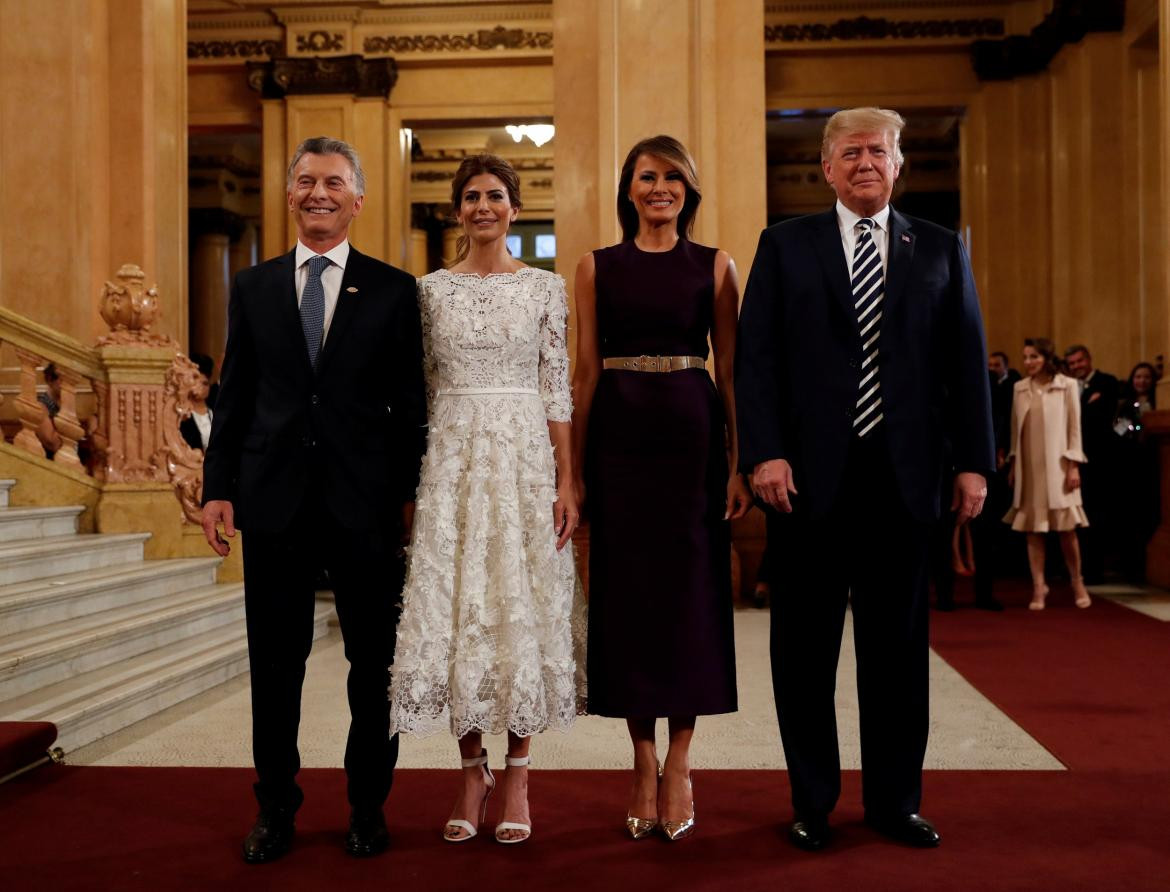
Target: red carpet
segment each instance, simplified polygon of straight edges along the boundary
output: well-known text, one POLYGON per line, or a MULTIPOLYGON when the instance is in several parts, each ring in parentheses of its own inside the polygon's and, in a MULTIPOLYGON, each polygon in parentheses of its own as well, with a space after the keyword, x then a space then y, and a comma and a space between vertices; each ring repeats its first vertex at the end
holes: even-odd
MULTIPOLYGON (((1104 601, 1085 612, 1062 606, 1037 614, 1014 608, 1000 616, 969 610, 934 617, 934 640, 939 653, 1070 767, 1066 772, 928 772, 924 810, 939 826, 945 841, 938 851, 912 851, 881 840, 861 824, 859 776, 847 772, 833 849, 813 856, 796 851, 782 839, 789 811, 783 772, 705 771, 695 774, 699 828, 696 836, 673 846, 657 839, 632 844, 620 828, 627 775, 609 771, 533 771, 534 839, 524 846, 500 847, 485 836, 458 847, 438 838, 454 792, 455 771, 400 771, 387 811, 393 837, 392 851, 366 862, 349 859, 340 847, 346 816, 341 770, 305 770, 301 779, 307 795, 293 852, 276 864, 249 868, 239 857, 239 843, 254 813, 248 769, 43 768, 0 787, 0 889, 396 889, 455 890, 625 889, 847 890, 1165 890, 1170 888, 1170 712, 1167 708, 1170 626, 1104 601)), ((1023 596, 1013 588, 1006 599, 1018 606, 1023 596)))
POLYGON ((0 779, 13 772, 18 771, 43 759, 57 738, 57 729, 54 724, 47 722, 0 722, 0 779))

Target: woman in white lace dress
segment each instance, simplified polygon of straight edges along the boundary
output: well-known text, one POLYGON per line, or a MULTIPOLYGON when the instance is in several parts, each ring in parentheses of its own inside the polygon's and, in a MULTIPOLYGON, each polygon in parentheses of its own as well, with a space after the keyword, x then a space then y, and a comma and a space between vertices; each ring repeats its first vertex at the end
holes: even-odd
POLYGON ((529 737, 548 728, 567 730, 584 704, 584 601, 577 587, 570 540, 578 518, 571 464, 570 431, 571 404, 565 336, 567 309, 563 280, 557 275, 521 264, 508 254, 505 237, 520 208, 518 177, 510 164, 494 155, 465 158, 453 181, 453 212, 464 231, 456 264, 419 280, 429 411, 428 447, 422 466, 390 691, 392 731, 423 735, 449 729, 458 741, 464 771, 461 789, 443 837, 457 843, 475 837, 495 782, 480 735, 508 732, 502 811, 495 835, 502 843, 522 842, 531 832, 527 795, 529 737))

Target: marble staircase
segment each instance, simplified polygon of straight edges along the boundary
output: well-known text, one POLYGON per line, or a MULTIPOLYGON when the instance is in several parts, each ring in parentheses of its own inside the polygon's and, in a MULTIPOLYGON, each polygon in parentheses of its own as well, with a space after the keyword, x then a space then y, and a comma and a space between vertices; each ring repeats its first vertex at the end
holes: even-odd
MULTIPOLYGON (((17 481, 0 479, 0 721, 52 721, 59 729, 58 745, 68 752, 145 718, 247 671, 243 584, 215 584, 218 557, 146 561, 142 555, 149 533, 109 535, 77 533, 79 507, 11 508, 8 494, 17 481)), ((326 634, 330 606, 318 608, 315 638, 326 634)))

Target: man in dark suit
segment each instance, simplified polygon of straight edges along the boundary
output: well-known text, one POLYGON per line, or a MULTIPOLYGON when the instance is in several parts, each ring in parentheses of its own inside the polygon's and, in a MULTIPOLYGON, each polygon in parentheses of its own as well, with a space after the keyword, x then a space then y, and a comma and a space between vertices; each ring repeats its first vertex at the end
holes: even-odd
POLYGON ((902 163, 899 140, 903 119, 892 111, 871 108, 840 111, 826 125, 822 149, 823 173, 839 199, 831 211, 779 223, 763 231, 745 292, 739 331, 736 384, 741 470, 751 474, 755 494, 778 512, 774 526, 783 556, 773 597, 771 650, 773 683, 795 814, 789 840, 802 849, 821 849, 830 839, 828 818, 840 794, 840 769, 834 699, 837 662, 847 602, 853 613, 866 821, 881 833, 913 846, 937 846, 940 836, 918 812, 928 725, 928 555, 931 527, 940 515, 944 455, 949 454, 955 478, 952 503, 961 524, 979 515, 994 462, 983 328, 967 257, 957 234, 893 210, 888 203, 902 163))
POLYGON ((1080 468, 1082 497, 1089 525, 1078 529, 1082 558, 1082 573, 1085 584, 1100 584, 1104 578, 1106 543, 1106 532, 1112 527, 1115 513, 1112 505, 1116 474, 1116 436, 1112 430, 1120 396, 1120 385, 1116 376, 1094 369, 1090 349, 1078 343, 1065 351, 1065 360, 1072 376, 1078 380, 1080 386, 1082 441, 1087 462, 1080 468))
POLYGON ((204 464, 204 532, 217 554, 226 555, 230 547, 216 529, 221 522, 229 539, 239 528, 247 533, 243 556, 253 715, 253 747, 259 815, 243 846, 245 861, 256 863, 277 859, 291 846, 295 813, 304 797, 295 780, 300 764, 297 742, 302 681, 312 641, 315 579, 321 566, 329 573, 350 669, 347 685, 351 722, 345 756, 351 817, 345 847, 351 855, 372 855, 389 845, 382 809, 390 788, 399 742, 389 734, 388 684, 403 571, 401 544, 409 527, 426 433, 421 337, 414 279, 408 274, 362 254, 348 244, 348 229, 363 205, 364 178, 356 152, 345 142, 319 137, 301 143, 288 169, 287 196, 299 237, 294 251, 237 274, 230 299, 228 337, 212 433, 204 464))

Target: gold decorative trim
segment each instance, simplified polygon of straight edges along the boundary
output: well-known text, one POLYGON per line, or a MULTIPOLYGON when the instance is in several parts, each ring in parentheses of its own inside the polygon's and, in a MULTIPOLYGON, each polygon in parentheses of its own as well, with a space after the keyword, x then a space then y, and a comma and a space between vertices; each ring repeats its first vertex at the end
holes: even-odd
POLYGON ((296 34, 296 51, 302 53, 344 52, 345 48, 345 35, 341 33, 332 33, 326 30, 314 30, 296 34))
POLYGON ((448 9, 432 7, 420 10, 412 0, 402 6, 414 8, 364 9, 359 19, 361 25, 410 25, 494 21, 550 21, 553 17, 552 0, 541 0, 533 3, 485 4, 481 6, 453 5, 448 9))
POLYGON ((528 31, 522 28, 507 28, 501 24, 492 29, 483 29, 463 34, 428 34, 367 36, 363 42, 363 50, 367 53, 456 52, 506 50, 551 50, 553 46, 553 31, 528 31))
POLYGON ((937 39, 977 39, 1004 36, 1006 26, 1001 18, 899 20, 861 16, 855 18, 840 19, 832 23, 794 23, 765 25, 765 44, 816 43, 833 41, 937 39))
POLYGON ((304 8, 274 7, 271 11, 278 21, 284 24, 314 24, 328 22, 355 22, 361 17, 361 8, 354 6, 330 6, 321 5, 304 8))
POLYGON ((225 40, 187 41, 187 59, 258 58, 269 58, 278 54, 283 42, 275 39, 231 39, 225 40))

